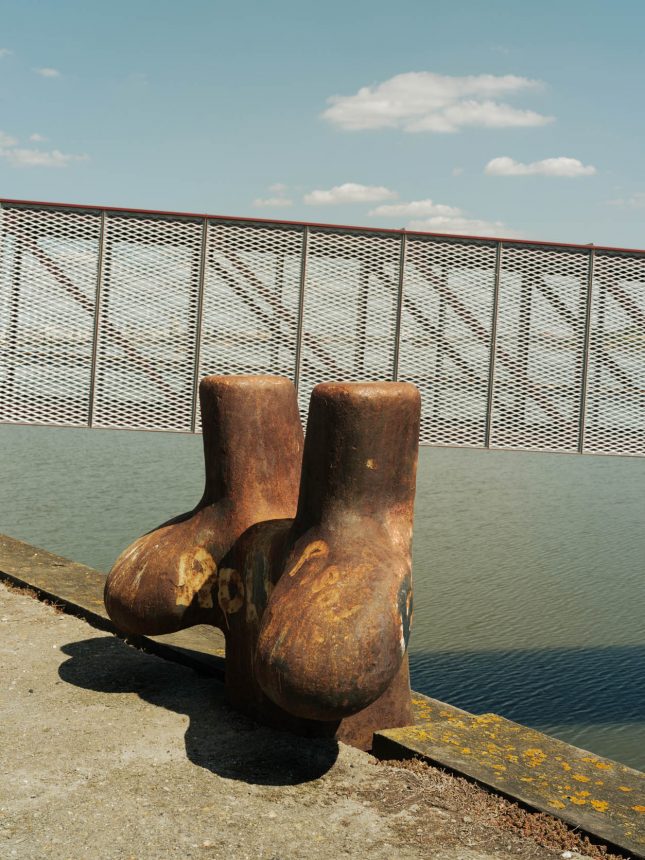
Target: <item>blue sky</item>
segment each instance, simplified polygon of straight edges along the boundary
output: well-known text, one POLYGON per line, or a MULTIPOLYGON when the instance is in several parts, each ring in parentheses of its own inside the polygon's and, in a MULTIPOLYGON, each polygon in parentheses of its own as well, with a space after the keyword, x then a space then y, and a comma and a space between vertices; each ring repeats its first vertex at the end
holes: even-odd
POLYGON ((565 1, 532 3, 489 0, 482 2, 330 2, 163 0, 0 0, 0 196, 7 197, 421 229, 645 248, 644 2, 565 1))

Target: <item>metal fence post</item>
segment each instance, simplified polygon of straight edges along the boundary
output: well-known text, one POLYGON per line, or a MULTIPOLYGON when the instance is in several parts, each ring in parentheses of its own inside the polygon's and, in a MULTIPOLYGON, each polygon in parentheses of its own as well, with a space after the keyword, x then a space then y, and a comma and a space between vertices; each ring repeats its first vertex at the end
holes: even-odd
POLYGON ((489 366, 486 421, 484 447, 489 448, 491 441, 493 413, 494 380, 495 370, 498 314, 502 252, 503 246, 502 242, 497 242, 496 247, 494 278, 493 300, 491 322, 489 366))
POLYGON ((103 278, 106 237, 106 210, 101 210, 96 284, 95 295, 93 337, 91 363, 88 414, 88 427, 93 428, 96 391, 96 380, 101 301, 102 282, 103 278))
POLYGON ((584 340, 582 362, 581 395, 580 402, 578 444, 578 453, 583 453, 585 440, 585 428, 587 405, 587 398, 589 363, 589 358, 591 335, 591 313, 595 254, 595 249, 591 247, 589 253, 586 292, 586 303, 584 325, 584 340))
POLYGON ((208 219, 204 217, 202 227, 200 257, 198 277, 198 290, 196 316, 195 347, 192 394, 191 432, 195 433, 197 422, 197 413, 199 402, 198 396, 200 364, 203 306, 208 237, 208 219))
POLYGON ((392 377, 393 381, 398 381, 400 360, 400 346, 402 321, 403 299, 404 279, 407 249, 407 235, 404 229, 401 234, 401 241, 399 261, 399 272, 397 294, 397 304, 395 326, 395 333, 392 377))
POLYGON ((304 226, 303 231, 299 288, 299 298, 297 322, 296 345, 296 349, 294 375, 294 382, 297 392, 299 391, 302 359, 302 348, 304 321, 304 313, 305 291, 307 268, 307 263, 309 240, 309 226, 304 226))

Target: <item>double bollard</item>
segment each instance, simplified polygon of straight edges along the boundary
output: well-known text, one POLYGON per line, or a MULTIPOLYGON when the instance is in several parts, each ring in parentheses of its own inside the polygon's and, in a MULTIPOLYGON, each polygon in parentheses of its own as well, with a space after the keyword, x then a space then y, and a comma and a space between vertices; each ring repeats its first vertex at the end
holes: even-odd
POLYGON ((200 393, 206 478, 204 494, 197 506, 138 539, 120 555, 106 581, 105 602, 111 619, 125 633, 151 635, 169 633, 201 623, 221 628, 226 638, 226 685, 231 703, 260 722, 308 736, 330 736, 368 750, 375 730, 411 724, 411 702, 407 650, 412 612, 411 547, 418 444, 420 401, 416 387, 405 383, 323 383, 312 392, 304 444, 294 385, 286 378, 274 376, 211 376, 201 380, 200 393))

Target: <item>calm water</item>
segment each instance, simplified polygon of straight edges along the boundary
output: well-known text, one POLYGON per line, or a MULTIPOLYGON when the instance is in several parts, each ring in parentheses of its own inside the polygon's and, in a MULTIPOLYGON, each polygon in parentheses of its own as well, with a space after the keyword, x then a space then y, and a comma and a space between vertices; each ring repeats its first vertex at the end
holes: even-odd
MULTIPOLYGON (((418 690, 476 712, 494 711, 635 767, 645 770, 645 459, 638 459, 436 449, 424 449, 420 456, 414 551, 415 624, 411 647, 413 685, 418 690)), ((201 436, 0 426, 0 531, 106 571, 125 544, 170 516, 193 506, 202 490, 201 436)))

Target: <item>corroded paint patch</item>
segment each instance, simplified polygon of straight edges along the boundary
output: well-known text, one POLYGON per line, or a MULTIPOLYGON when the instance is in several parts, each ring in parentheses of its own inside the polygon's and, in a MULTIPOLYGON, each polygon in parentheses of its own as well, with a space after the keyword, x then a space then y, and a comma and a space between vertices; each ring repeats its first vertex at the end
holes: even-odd
POLYGON ((307 562, 316 557, 326 557, 329 552, 329 548, 327 544, 324 540, 316 540, 307 545, 299 558, 288 572, 288 576, 292 577, 296 575, 307 562))
POLYGON ((227 614, 233 614, 240 610, 244 602, 244 586, 241 575, 237 570, 230 568, 221 568, 218 583, 218 603, 222 610, 227 614))
POLYGON ((217 572, 217 564, 208 551, 203 547, 198 547, 182 554, 179 559, 177 585, 175 601, 177 606, 190 606, 196 595, 201 594, 199 601, 200 606, 212 607, 212 598, 209 599, 206 588, 213 580, 217 572))

